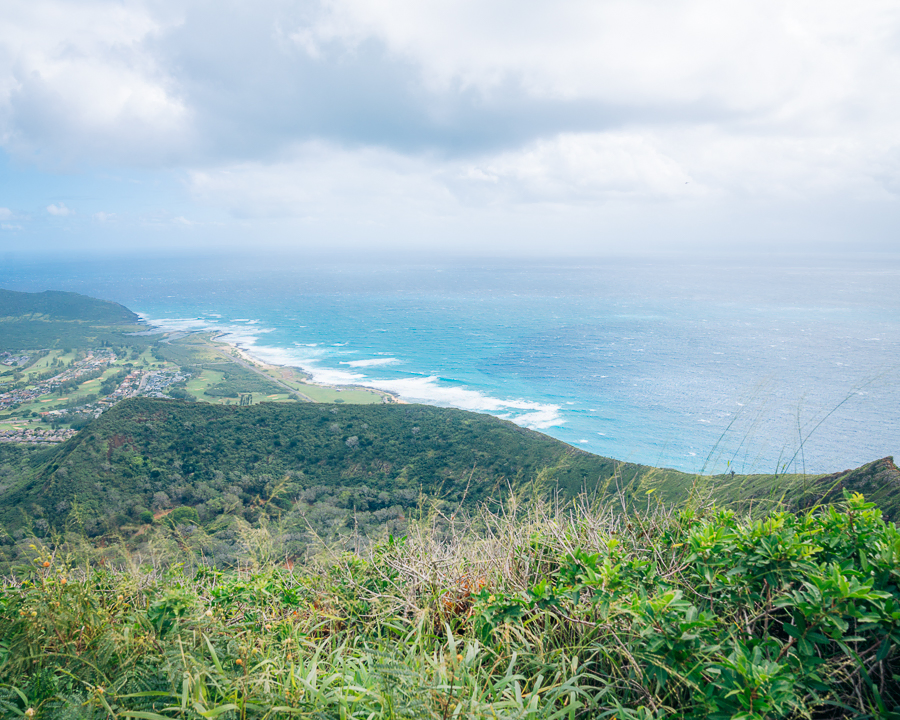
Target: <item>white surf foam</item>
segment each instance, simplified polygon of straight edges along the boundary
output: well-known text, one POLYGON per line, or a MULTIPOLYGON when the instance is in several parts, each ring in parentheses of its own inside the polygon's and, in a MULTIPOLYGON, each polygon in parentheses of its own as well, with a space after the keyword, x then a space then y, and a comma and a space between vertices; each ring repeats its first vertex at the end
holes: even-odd
MULTIPOLYGON (((315 343, 289 348, 260 344, 260 335, 274 330, 253 324, 252 330, 246 325, 226 325, 197 318, 152 318, 140 315, 150 326, 172 332, 214 330, 219 333, 218 339, 236 346, 264 362, 275 365, 298 367, 310 375, 312 382, 325 385, 355 385, 391 392, 407 402, 417 402, 492 414, 531 429, 542 430, 563 425, 565 421, 561 414, 559 405, 516 399, 500 399, 462 385, 451 385, 434 375, 397 378, 373 378, 363 373, 326 366, 323 362, 323 358, 335 355, 331 348, 344 347, 346 343, 335 344, 329 347, 322 347, 315 343)), ((404 362, 393 356, 337 362, 353 369, 377 368, 404 362)), ((249 319, 236 319, 231 322, 251 323, 249 319)))
POLYGON ((245 325, 229 325, 205 318, 153 318, 145 314, 138 313, 142 320, 155 329, 159 329, 165 332, 192 332, 215 331, 219 340, 236 346, 249 352, 257 347, 259 336, 273 331, 272 328, 254 326, 252 330, 245 325))
POLYGON ((437 376, 393 379, 367 379, 359 384, 394 393, 406 401, 427 403, 492 414, 506 418, 520 425, 534 429, 542 429, 562 425, 564 421, 559 412, 561 406, 522 400, 505 400, 493 397, 467 387, 442 383, 437 376))
POLYGON ((383 358, 377 358, 361 360, 347 361, 340 361, 340 365, 346 365, 352 367, 374 367, 400 363, 401 361, 394 357, 387 357, 383 358))

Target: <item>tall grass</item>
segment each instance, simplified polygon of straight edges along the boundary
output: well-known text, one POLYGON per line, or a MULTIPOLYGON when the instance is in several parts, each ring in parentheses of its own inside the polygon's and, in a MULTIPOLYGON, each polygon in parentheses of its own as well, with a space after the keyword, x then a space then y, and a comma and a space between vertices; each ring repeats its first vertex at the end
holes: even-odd
POLYGON ((900 533, 859 496, 847 496, 841 506, 752 518, 696 503, 675 510, 649 506, 641 513, 625 513, 615 505, 518 503, 514 498, 498 511, 427 517, 402 538, 391 537, 359 554, 346 553, 287 569, 262 528, 247 537, 247 566, 226 571, 212 568, 172 537, 150 557, 105 556, 103 566, 66 545, 34 545, 32 563, 7 581, 0 594, 0 700, 4 717, 73 718, 435 718, 890 717, 900 699, 897 677, 900 640, 900 533))

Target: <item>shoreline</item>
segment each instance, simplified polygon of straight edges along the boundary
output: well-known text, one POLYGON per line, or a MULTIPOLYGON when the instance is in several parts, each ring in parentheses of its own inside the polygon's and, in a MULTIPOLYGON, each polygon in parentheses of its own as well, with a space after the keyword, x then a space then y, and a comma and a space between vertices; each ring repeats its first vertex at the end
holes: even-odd
MULTIPOLYGON (((397 394, 389 391, 362 385, 352 384, 340 385, 316 382, 311 373, 301 367, 291 365, 271 363, 260 358, 238 344, 221 339, 229 333, 224 332, 214 333, 209 337, 210 344, 230 349, 233 355, 237 355, 245 363, 260 368, 264 371, 276 371, 285 368, 302 375, 302 384, 334 390, 339 392, 343 390, 358 390, 368 392, 382 397, 382 402, 386 404, 410 404, 397 394)), ((203 331, 196 331, 196 334, 203 335, 203 331)), ((318 402, 309 398, 307 401, 318 402)))
MULTIPOLYGON (((405 376, 389 378, 371 378, 366 374, 344 371, 330 372, 328 367, 322 376, 316 366, 305 367, 289 353, 278 353, 281 348, 260 346, 257 353, 256 341, 265 328, 231 324, 223 326, 210 323, 199 317, 158 319, 139 311, 140 323, 169 338, 164 343, 178 342, 189 335, 202 336, 209 349, 229 361, 244 364, 245 368, 261 374, 286 387, 285 381, 294 382, 298 387, 288 387, 288 392, 304 400, 319 402, 341 402, 341 397, 330 397, 345 392, 358 394, 351 402, 379 402, 402 404, 420 404, 438 407, 450 407, 493 415, 529 429, 548 434, 576 447, 589 442, 561 436, 552 429, 562 428, 567 421, 563 416, 561 403, 527 399, 521 396, 504 397, 504 393, 490 394, 502 388, 473 388, 464 380, 448 381, 434 373, 409 373, 405 376), (303 398, 303 386, 315 390, 303 398)), ((241 319, 232 322, 251 322, 241 319)), ((347 366, 357 365, 348 361, 347 366)))

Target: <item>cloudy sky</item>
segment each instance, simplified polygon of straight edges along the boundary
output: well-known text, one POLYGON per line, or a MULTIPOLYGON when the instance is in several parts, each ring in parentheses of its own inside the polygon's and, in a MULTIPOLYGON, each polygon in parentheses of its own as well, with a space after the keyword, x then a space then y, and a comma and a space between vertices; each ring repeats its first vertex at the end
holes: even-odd
POLYGON ((895 0, 756 0, 752 3, 718 0, 254 0, 6 0, 0 6, 0 249, 155 248, 387 249, 490 254, 594 254, 688 249, 896 251, 900 246, 900 4, 895 0))

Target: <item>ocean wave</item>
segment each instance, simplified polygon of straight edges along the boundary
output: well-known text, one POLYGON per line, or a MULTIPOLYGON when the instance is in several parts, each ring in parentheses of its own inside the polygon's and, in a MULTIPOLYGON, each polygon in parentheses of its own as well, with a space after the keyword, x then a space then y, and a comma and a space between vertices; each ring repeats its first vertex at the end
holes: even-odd
POLYGON ((357 384, 391 392, 408 401, 454 407, 461 409, 496 415, 528 428, 539 430, 561 425, 565 422, 559 412, 561 406, 522 400, 503 400, 463 386, 442 384, 439 377, 433 375, 425 377, 390 379, 368 379, 357 384))
POLYGON ((362 360, 344 361, 340 361, 339 364, 354 367, 370 367, 381 366, 400 363, 402 361, 394 357, 387 357, 383 358, 377 358, 362 360))
POLYGON ((137 313, 141 320, 152 328, 161 330, 165 332, 194 332, 209 329, 214 329, 219 330, 223 327, 218 325, 212 326, 208 321, 198 318, 153 318, 143 313, 137 313))
POLYGON ((154 318, 144 313, 137 312, 138 316, 151 328, 170 333, 185 332, 195 332, 214 331, 222 342, 228 343, 243 349, 256 349, 260 335, 273 332, 273 328, 257 326, 260 321, 253 321, 254 325, 251 329, 246 325, 229 325, 205 318, 200 317, 188 318, 154 318))
MULTIPOLYGON (((565 420, 560 413, 560 405, 524 400, 504 400, 461 385, 449 384, 438 376, 422 374, 415 377, 389 378, 374 378, 360 372, 329 367, 321 361, 326 357, 333 357, 334 352, 327 347, 318 347, 316 343, 290 348, 260 344, 260 335, 274 330, 253 324, 252 330, 246 325, 225 325, 198 318, 153 318, 137 313, 148 325, 170 332, 183 332, 216 330, 219 340, 234 345, 267 363, 275 365, 297 367, 308 373, 314 383, 325 385, 354 385, 389 392, 408 402, 417 402, 492 414, 531 429, 542 430, 563 425, 565 420)), ((376 368, 404 362, 393 356, 387 357, 337 362, 350 368, 376 368)), ((344 347, 345 342, 330 347, 344 347)))
MULTIPOLYGON (((394 394, 406 402, 416 402, 492 414, 531 429, 542 430, 563 425, 565 421, 558 405, 522 400, 503 400, 462 385, 449 384, 434 375, 394 378, 379 378, 361 373, 326 366, 320 362, 321 357, 313 357, 295 350, 279 350, 274 348, 256 347, 251 352, 270 363, 299 367, 310 375, 312 382, 327 385, 353 385, 385 391, 394 394)), ((363 361, 339 361, 340 364, 355 368, 375 368, 388 364, 373 362, 363 361)))

